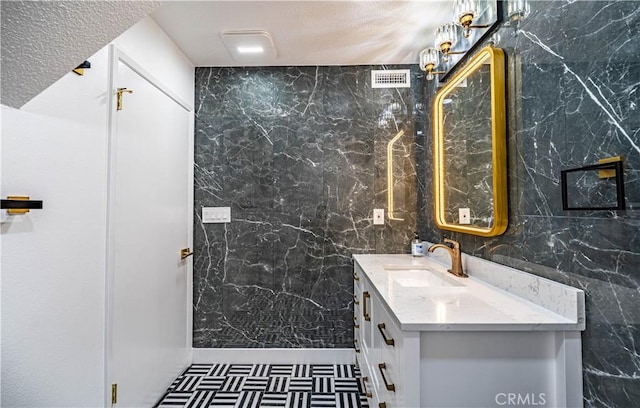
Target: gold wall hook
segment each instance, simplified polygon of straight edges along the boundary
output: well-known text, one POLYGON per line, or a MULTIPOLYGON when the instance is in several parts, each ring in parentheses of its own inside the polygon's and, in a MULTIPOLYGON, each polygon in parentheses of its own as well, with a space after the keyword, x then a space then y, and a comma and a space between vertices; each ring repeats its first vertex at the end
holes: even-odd
MULTIPOLYGON (((29 212, 30 212, 30 210, 25 208, 26 209, 9 209, 7 210, 7 214, 12 215, 16 215, 25 214, 29 212)), ((28 196, 7 196, 8 201, 9 200, 27 201, 31 198, 28 196)))
POLYGON ((189 249, 191 248, 183 248, 182 250, 181 248, 180 255, 182 261, 188 257, 193 255, 193 252, 189 249))
POLYGON ((83 63, 78 66, 74 69, 71 71, 83 77, 85 69, 87 69, 91 68, 91 63, 88 61, 84 61, 83 63))
POLYGON ((6 209, 8 215, 20 215, 25 214, 30 212, 30 209, 42 209, 43 207, 42 201, 38 200, 30 200, 30 196, 8 196, 7 199, 1 199, 2 203, 1 208, 6 209))
POLYGON ((117 111, 121 111, 123 108, 123 94, 126 93, 133 93, 133 90, 130 90, 126 88, 117 88, 117 111))

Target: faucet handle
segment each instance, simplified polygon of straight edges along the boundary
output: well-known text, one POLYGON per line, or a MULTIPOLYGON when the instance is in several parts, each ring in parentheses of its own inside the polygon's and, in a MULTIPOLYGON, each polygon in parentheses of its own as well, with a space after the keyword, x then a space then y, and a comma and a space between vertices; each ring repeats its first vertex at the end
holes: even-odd
POLYGON ((459 249, 460 247, 460 246, 459 242, 456 241, 448 238, 444 238, 444 242, 452 244, 452 245, 454 249, 459 249))

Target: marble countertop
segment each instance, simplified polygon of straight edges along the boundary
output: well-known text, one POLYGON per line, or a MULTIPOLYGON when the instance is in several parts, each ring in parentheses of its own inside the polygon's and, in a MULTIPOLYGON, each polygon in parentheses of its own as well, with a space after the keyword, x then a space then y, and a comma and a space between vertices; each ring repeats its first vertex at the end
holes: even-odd
POLYGON ((353 255, 355 260, 384 302, 384 306, 402 330, 413 331, 570 331, 584 330, 584 293, 580 290, 511 268, 469 256, 463 256, 463 265, 470 278, 459 278, 447 272, 449 256, 445 254, 445 258, 435 256, 415 257, 408 255, 353 255), (480 278, 494 275, 500 276, 490 283, 480 278))

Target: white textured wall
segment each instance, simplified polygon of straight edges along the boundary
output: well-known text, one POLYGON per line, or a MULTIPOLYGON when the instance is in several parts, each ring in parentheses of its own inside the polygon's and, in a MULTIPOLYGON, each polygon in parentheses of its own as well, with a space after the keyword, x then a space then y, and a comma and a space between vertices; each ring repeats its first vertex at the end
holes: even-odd
POLYGON ((152 0, 124 1, 117 0, 87 1, 68 0, 62 1, 28 1, 4 0, 0 2, 1 10, 1 103, 8 106, 20 107, 104 46, 110 41, 155 9, 159 3, 152 0))
MULTIPOLYGON (((44 210, 34 210, 26 216, 3 217, 1 265, 2 380, 0 406, 5 407, 104 407, 105 387, 105 303, 105 274, 107 145, 106 112, 108 53, 106 48, 91 56, 92 68, 82 77, 69 72, 19 110, 3 106, 1 130, 2 195, 25 194, 44 201, 44 210)), ((151 21, 145 19, 132 31, 115 41, 134 59, 185 99, 193 93, 193 67, 151 21), (147 45, 143 53, 141 44, 147 45)))
POLYGON ((107 53, 101 50, 94 58, 97 68, 84 78, 69 73, 41 96, 55 100, 65 115, 43 115, 2 107, 2 196, 24 194, 44 201, 44 208, 22 216, 6 216, 2 226, 2 407, 102 407, 104 387, 104 287, 106 190, 106 103, 104 99, 107 53))

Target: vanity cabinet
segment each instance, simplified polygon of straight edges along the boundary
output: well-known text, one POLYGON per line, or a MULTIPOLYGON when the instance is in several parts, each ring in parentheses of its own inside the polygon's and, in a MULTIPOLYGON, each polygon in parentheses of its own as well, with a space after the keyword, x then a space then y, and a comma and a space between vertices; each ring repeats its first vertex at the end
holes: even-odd
POLYGON ((356 264, 354 270, 354 296, 357 302, 354 307, 356 359, 362 374, 365 391, 369 400, 370 407, 388 408, 395 407, 419 407, 419 384, 416 380, 419 373, 419 366, 414 357, 419 350, 419 332, 403 332, 388 312, 384 308, 381 300, 364 274, 360 266, 356 264))
MULTIPOLYGON (((417 285, 415 280, 405 279, 395 284, 392 272, 384 276, 379 272, 386 258, 374 263, 376 255, 356 255, 354 266, 354 337, 356 361, 362 373, 364 388, 371 408, 458 407, 500 407, 511 401, 519 401, 522 406, 582 407, 581 341, 578 327, 583 326, 579 318, 574 322, 475 280, 470 280, 462 290, 430 291, 417 285), (493 315, 481 308, 494 308, 493 315), (378 270, 370 271, 368 265, 375 265, 378 270)), ((406 258, 390 258, 394 262, 406 258)), ((436 269, 442 266, 428 265, 436 269)))

